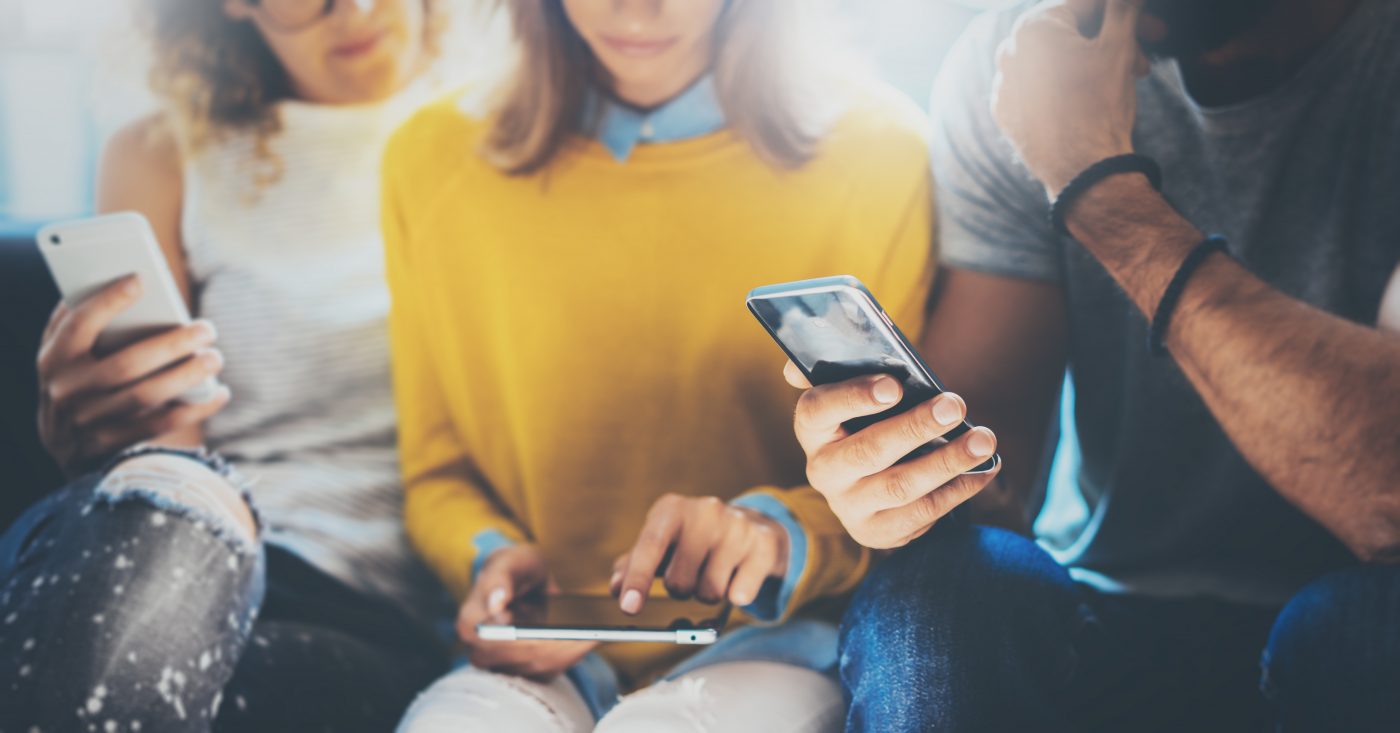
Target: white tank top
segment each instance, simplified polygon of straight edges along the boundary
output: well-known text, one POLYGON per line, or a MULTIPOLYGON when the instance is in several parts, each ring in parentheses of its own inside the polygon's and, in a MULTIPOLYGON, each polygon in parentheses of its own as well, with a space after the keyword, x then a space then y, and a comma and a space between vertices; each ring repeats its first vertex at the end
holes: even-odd
POLYGON ((268 141, 280 173, 271 183, 257 184, 268 169, 251 136, 236 136, 204 149, 186 167, 182 229, 198 314, 214 322, 226 363, 222 379, 231 389, 231 403, 206 424, 207 444, 234 462, 253 483, 252 495, 265 523, 267 540, 285 547, 358 590, 386 596, 420 615, 435 607, 441 592, 408 546, 403 528, 387 329, 388 297, 379 224, 379 163, 387 137, 426 97, 417 89, 384 104, 340 108, 289 101, 280 105, 283 130, 268 141))

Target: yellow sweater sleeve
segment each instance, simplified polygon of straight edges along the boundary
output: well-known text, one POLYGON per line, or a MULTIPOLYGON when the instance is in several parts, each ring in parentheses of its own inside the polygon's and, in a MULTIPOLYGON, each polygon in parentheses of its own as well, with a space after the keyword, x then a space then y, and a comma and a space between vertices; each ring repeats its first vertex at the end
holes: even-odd
MULTIPOLYGON (((891 203, 882 203, 853 221, 852 231, 865 234, 864 246, 884 246, 889 254, 878 274, 865 282, 913 344, 920 342, 925 323, 926 308, 935 268, 933 224, 933 198, 931 177, 925 172, 921 182, 913 182, 891 203)), ((799 577, 789 579, 777 605, 778 618, 762 620, 784 620, 814 600, 845 594, 856 587, 871 567, 875 555, 854 541, 828 506, 825 497, 809 485, 794 488, 760 487, 746 493, 738 503, 759 509, 763 495, 778 500, 804 534, 797 543, 805 550, 799 577)))
POLYGON ((476 564, 487 552, 503 543, 526 541, 526 534, 494 498, 458 436, 446 408, 425 321, 418 303, 421 290, 415 287, 408 239, 394 177, 393 153, 385 160, 382 199, 382 224, 386 258, 386 271, 392 302, 389 319, 394 391, 399 424, 398 438, 402 479, 405 493, 404 520, 412 544, 457 600, 464 599, 471 586, 476 564))

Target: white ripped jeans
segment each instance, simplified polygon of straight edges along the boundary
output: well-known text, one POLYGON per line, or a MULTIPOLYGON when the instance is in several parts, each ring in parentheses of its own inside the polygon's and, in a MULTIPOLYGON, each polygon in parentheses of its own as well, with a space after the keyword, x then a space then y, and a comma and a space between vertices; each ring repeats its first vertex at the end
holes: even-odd
POLYGON ((415 700, 401 723, 397 733, 459 733, 465 731, 509 731, 513 733, 576 733, 595 730, 601 733, 749 733, 820 733, 840 731, 844 723, 844 700, 839 684, 831 677, 797 665, 768 661, 730 661, 702 667, 625 696, 596 724, 586 702, 572 681, 563 676, 548 684, 465 667, 439 680, 415 700))

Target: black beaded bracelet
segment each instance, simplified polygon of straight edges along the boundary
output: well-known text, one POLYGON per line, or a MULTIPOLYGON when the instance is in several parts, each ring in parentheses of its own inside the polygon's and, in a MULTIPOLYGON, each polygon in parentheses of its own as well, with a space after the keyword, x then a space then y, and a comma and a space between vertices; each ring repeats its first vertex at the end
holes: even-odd
POLYGON ((1151 158, 1138 154, 1125 154, 1107 158, 1092 165, 1073 178, 1058 195, 1050 210, 1050 222, 1055 231, 1066 236, 1071 236, 1065 221, 1069 209, 1077 199, 1096 184, 1111 176, 1126 173, 1141 173, 1147 177, 1154 188, 1161 190, 1162 178, 1160 166, 1151 158))
POLYGON ((1190 251, 1167 286, 1158 304, 1150 326, 1148 342, 1148 348, 1153 355, 1158 357, 1166 355, 1165 339, 1173 312, 1190 277, 1211 254, 1219 252, 1227 253, 1228 240, 1222 235, 1212 233, 1190 251))

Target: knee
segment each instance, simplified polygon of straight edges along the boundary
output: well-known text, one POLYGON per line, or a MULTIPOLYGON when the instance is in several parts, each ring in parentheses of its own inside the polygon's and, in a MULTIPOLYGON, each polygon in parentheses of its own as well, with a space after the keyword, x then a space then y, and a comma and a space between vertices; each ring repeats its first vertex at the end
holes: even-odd
POLYGON ((444 733, 460 731, 509 731, 523 733, 581 733, 592 729, 593 722, 591 714, 569 681, 561 677, 547 684, 467 667, 454 672, 434 683, 412 703, 397 729, 397 733, 444 733))
POLYGON ((136 456, 116 466, 98 483, 97 492, 115 501, 136 497, 148 498, 161 509, 177 508, 194 514, 227 529, 241 540, 250 543, 255 542, 258 534, 256 519, 242 492, 225 477, 198 462, 179 456, 159 454, 136 456))
POLYGON ((842 636, 843 655, 874 653, 886 661, 906 653, 924 659, 937 651, 951 648, 937 637, 979 638, 985 635, 967 633, 972 625, 1006 628, 1012 614, 1027 607, 1024 598, 1073 588, 1066 571, 1030 540, 1010 532, 993 528, 964 525, 938 529, 877 565, 863 583, 843 621, 842 636))
POLYGON ((600 722, 596 729, 597 733, 641 733, 650 731, 683 730, 706 730, 712 727, 709 723, 714 714, 715 703, 702 678, 683 678, 675 680, 659 682, 623 698, 600 722))
POLYGON ((676 679, 659 682, 623 698, 599 723, 596 733, 649 733, 656 731, 728 730, 733 731, 798 731, 811 732, 840 730, 845 709, 838 685, 827 675, 785 663, 752 660, 722 663, 697 669, 676 679))
POLYGON ((1263 691, 1282 709, 1284 720, 1307 720, 1312 715, 1358 714, 1356 730, 1378 729, 1375 722, 1385 715, 1391 730, 1400 729, 1400 711, 1392 704, 1394 690, 1400 689, 1400 627, 1395 626, 1400 614, 1400 565, 1365 565, 1329 574, 1305 587, 1287 603, 1276 620, 1263 658, 1263 691))

